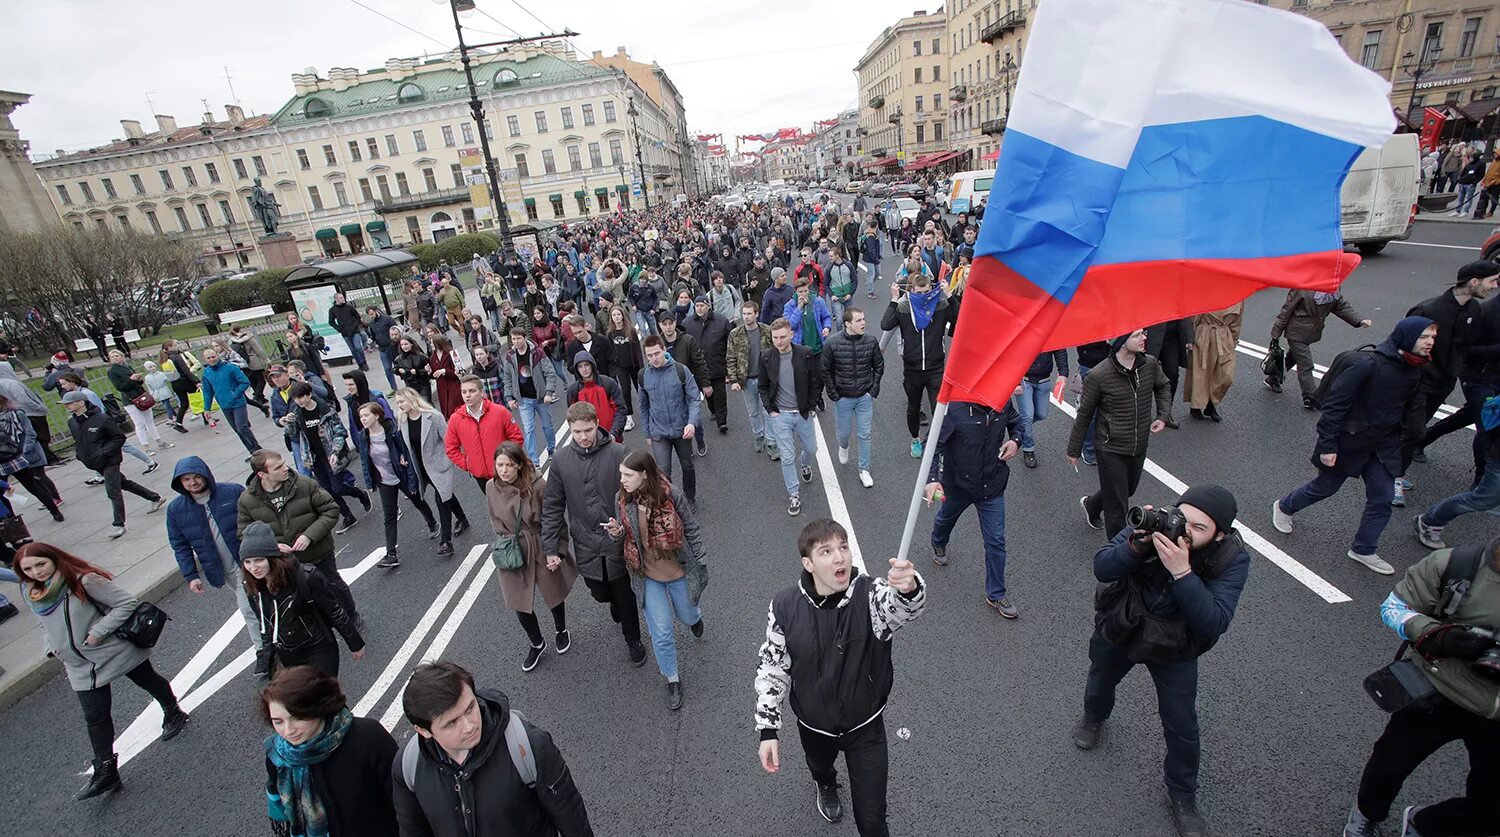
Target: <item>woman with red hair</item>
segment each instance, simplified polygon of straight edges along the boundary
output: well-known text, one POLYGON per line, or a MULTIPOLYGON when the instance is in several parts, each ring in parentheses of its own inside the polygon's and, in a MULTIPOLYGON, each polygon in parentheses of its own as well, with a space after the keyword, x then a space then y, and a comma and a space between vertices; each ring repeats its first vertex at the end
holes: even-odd
POLYGON ((25 600, 42 625, 48 654, 60 660, 83 708, 93 752, 93 772, 89 781, 73 798, 86 799, 117 790, 122 787, 113 746, 115 733, 111 712, 111 682, 123 676, 148 692, 160 705, 164 714, 162 740, 170 740, 181 731, 189 716, 180 707, 169 682, 150 665, 151 649, 138 647, 115 634, 140 604, 137 599, 113 582, 109 573, 60 548, 43 542, 31 542, 18 550, 14 563, 25 600))

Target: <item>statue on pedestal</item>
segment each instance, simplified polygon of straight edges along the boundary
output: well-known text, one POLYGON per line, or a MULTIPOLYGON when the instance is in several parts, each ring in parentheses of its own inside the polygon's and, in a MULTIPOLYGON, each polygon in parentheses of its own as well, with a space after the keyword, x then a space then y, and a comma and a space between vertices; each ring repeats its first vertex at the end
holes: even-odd
POLYGON ((252 212, 263 228, 267 236, 276 235, 279 222, 279 204, 276 200, 273 191, 262 188, 260 176, 253 179, 253 189, 249 201, 252 212))

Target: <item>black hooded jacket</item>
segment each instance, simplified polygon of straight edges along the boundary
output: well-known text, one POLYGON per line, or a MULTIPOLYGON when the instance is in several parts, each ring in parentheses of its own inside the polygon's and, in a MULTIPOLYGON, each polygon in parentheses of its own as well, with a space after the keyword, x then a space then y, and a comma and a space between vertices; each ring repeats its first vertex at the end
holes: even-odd
POLYGON ((1433 321, 1423 317, 1407 317, 1396 324, 1390 336, 1373 351, 1362 353, 1330 383, 1317 426, 1317 442, 1311 460, 1321 468, 1320 455, 1337 454, 1333 469, 1350 476, 1361 474, 1371 455, 1377 457, 1393 474, 1401 472, 1401 431, 1408 404, 1422 379, 1424 365, 1410 363, 1402 353, 1410 351, 1421 334, 1433 321))

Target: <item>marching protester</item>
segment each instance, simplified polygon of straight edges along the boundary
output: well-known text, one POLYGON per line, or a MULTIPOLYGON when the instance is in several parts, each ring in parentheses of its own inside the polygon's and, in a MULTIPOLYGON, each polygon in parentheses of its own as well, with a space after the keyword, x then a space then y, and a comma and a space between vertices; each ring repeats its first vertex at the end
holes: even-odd
POLYGON ((1156 359, 1169 384, 1169 398, 1167 411, 1163 419, 1166 428, 1178 429, 1179 425, 1172 413, 1172 405, 1177 395, 1181 369, 1189 364, 1195 345, 1194 320, 1190 317, 1160 323, 1146 328, 1146 354, 1156 359))
POLYGON ((385 313, 384 309, 371 304, 366 310, 368 324, 366 328, 370 341, 376 345, 389 386, 394 389, 399 385, 394 370, 394 360, 396 352, 396 342, 399 338, 401 331, 395 320, 385 313))
POLYGON ((494 474, 494 461, 492 453, 505 440, 525 443, 522 431, 505 407, 485 398, 481 381, 473 375, 467 375, 460 379, 462 406, 448 415, 445 437, 445 454, 454 465, 473 476, 482 492, 494 474))
POLYGON ((230 328, 229 341, 233 348, 245 361, 244 371, 250 382, 250 387, 246 397, 248 402, 260 409, 269 418, 269 409, 264 393, 266 382, 265 370, 271 365, 271 361, 257 337, 242 325, 237 324, 230 328))
POLYGON ((328 308, 327 324, 335 329, 344 339, 358 369, 362 371, 368 371, 368 365, 365 356, 366 343, 365 338, 365 324, 355 306, 348 302, 344 293, 336 292, 334 296, 334 304, 328 308))
POLYGON ((20 408, 6 394, 0 393, 0 478, 18 482, 47 509, 54 521, 65 522, 59 506, 62 499, 56 486, 46 472, 46 457, 32 427, 20 408))
POLYGON ((1037 468, 1035 425, 1047 417, 1050 406, 1050 399, 1055 376, 1060 376, 1065 382, 1069 376, 1069 367, 1066 348, 1038 354, 1020 381, 1020 393, 1015 400, 1019 407, 1020 425, 1019 434, 1020 450, 1026 468, 1037 468))
POLYGON ((798 545, 802 569, 798 581, 774 596, 768 609, 766 638, 759 650, 755 684, 760 766, 768 773, 778 773, 781 765, 778 736, 783 726, 782 701, 788 694, 808 768, 816 785, 816 809, 826 821, 838 823, 845 814, 836 773, 837 754, 844 753, 855 820, 861 837, 882 837, 889 833, 886 821, 889 756, 883 715, 895 677, 890 643, 896 630, 919 618, 926 606, 926 585, 908 560, 892 558, 886 579, 873 579, 854 564, 845 528, 831 519, 812 520, 799 534, 798 545))
POLYGON ((535 597, 539 594, 551 613, 557 654, 565 654, 572 645, 567 627, 565 601, 579 575, 565 529, 560 532, 555 555, 549 556, 543 551, 541 526, 543 498, 547 490, 547 482, 517 443, 508 441, 500 444, 495 457, 495 476, 485 489, 490 520, 496 536, 490 556, 496 562, 503 601, 516 615, 531 644, 521 667, 526 673, 535 668, 547 646, 534 610, 535 597))
MULTIPOLYGON (((693 305, 693 311, 683 323, 683 330, 696 341, 703 363, 703 382, 710 386, 705 387, 705 401, 721 435, 728 433, 727 393, 725 383, 727 368, 727 344, 730 322, 712 309, 707 296, 700 294, 693 305)), ((700 456, 704 452, 700 446, 700 456)))
POLYGON ((556 450, 556 436, 550 408, 563 394, 562 378, 542 348, 531 341, 522 329, 512 329, 509 338, 509 347, 500 363, 505 401, 512 415, 518 417, 528 457, 539 462, 543 448, 549 456, 556 450))
POLYGON ((404 386, 411 388, 420 394, 425 400, 432 401, 432 371, 430 361, 413 334, 403 334, 397 342, 398 351, 393 361, 396 375, 404 386))
POLYGON ((1097 748, 1104 724, 1113 712, 1117 685, 1138 664, 1145 665, 1154 681, 1166 745, 1164 776, 1173 823, 1181 837, 1204 837, 1208 829, 1196 805, 1200 755, 1197 703, 1198 660, 1228 630, 1249 573, 1250 558, 1234 525, 1238 503, 1228 490, 1215 484, 1190 487, 1178 498, 1177 507, 1154 511, 1166 517, 1181 517, 1170 531, 1157 527, 1121 530, 1093 556, 1094 576, 1104 586, 1096 596, 1095 630, 1089 644, 1089 666, 1082 718, 1073 731, 1074 744, 1085 751, 1097 748))
POLYGON ((603 527, 612 539, 623 541, 623 556, 634 590, 643 603, 659 671, 667 680, 667 701, 669 710, 680 710, 683 700, 673 618, 689 627, 695 637, 702 638, 705 624, 698 604, 707 582, 707 551, 689 501, 660 471, 650 453, 638 450, 628 453, 620 463, 620 487, 615 500, 616 513, 603 527))
POLYGON ((807 347, 793 343, 793 329, 785 319, 778 319, 769 327, 775 352, 766 358, 758 384, 769 432, 774 434, 779 452, 784 485, 788 496, 788 516, 798 516, 801 510, 800 481, 809 484, 814 476, 810 462, 816 454, 817 445, 813 414, 823 389, 822 366, 807 347))
MULTIPOLYGON (((310 665, 334 677, 338 676, 340 657, 334 631, 342 636, 356 662, 364 658, 365 646, 354 616, 341 605, 337 590, 325 573, 285 552, 270 524, 257 520, 243 527, 240 539, 240 555, 244 570, 243 583, 256 615, 261 635, 260 656, 271 659, 282 670, 303 665, 310 665)), ((271 669, 267 664, 257 668, 271 669)))
POLYGON ((1348 478, 1358 477, 1365 482, 1366 506, 1347 556, 1376 573, 1391 575, 1395 570, 1377 554, 1378 540, 1390 518, 1394 483, 1393 473, 1402 463, 1403 426, 1409 417, 1408 402, 1419 393, 1425 364, 1429 362, 1439 327, 1426 317, 1407 317, 1398 322, 1387 339, 1373 352, 1362 352, 1327 383, 1313 454, 1318 475, 1273 503, 1272 524, 1283 535, 1293 532, 1293 516, 1310 505, 1334 495, 1348 478))
MULTIPOLYGON (((75 372, 68 372, 58 378, 57 384, 64 397, 74 391, 81 393, 92 406, 111 419, 123 431, 123 426, 126 416, 117 399, 110 395, 111 403, 107 405, 103 398, 87 387, 83 378, 75 372)), ((148 464, 142 475, 149 475, 159 468, 160 463, 155 459, 155 452, 144 451, 125 440, 120 451, 148 464)), ((103 485, 104 481, 103 476, 84 481, 89 485, 103 485)))
POLYGON ((622 440, 626 419, 626 406, 624 396, 617 382, 609 376, 598 374, 597 366, 591 354, 584 350, 575 359, 575 381, 567 387, 565 403, 569 406, 583 399, 594 406, 600 423, 618 442, 622 440))
POLYGON ((113 581, 113 575, 54 545, 32 541, 17 551, 14 567, 22 588, 22 597, 40 622, 47 653, 62 663, 69 683, 81 704, 93 753, 92 773, 86 785, 72 797, 78 801, 121 790, 113 722, 111 684, 123 676, 147 692, 161 707, 164 717, 160 739, 167 742, 179 734, 188 720, 169 682, 150 664, 151 648, 138 645, 117 634, 141 603, 113 581))
POLYGON ((873 479, 869 472, 874 399, 879 395, 880 383, 884 373, 884 358, 877 339, 866 334, 867 320, 862 309, 851 305, 842 309, 843 327, 829 338, 821 359, 822 375, 830 399, 834 404, 839 464, 848 464, 851 434, 858 439, 858 474, 861 484, 866 488, 873 487, 873 479))
MULTIPOLYGON (((1463 406, 1427 428, 1421 443, 1422 450, 1447 434, 1471 426, 1484 431, 1481 422, 1485 401, 1500 393, 1500 293, 1485 299, 1480 305, 1480 317, 1477 326, 1471 326, 1470 344, 1460 365, 1459 382, 1464 398, 1463 406)), ((1476 484, 1486 471, 1485 432, 1476 432, 1471 439, 1476 484)), ((1405 482, 1398 484, 1398 493, 1404 494, 1405 482)))
MULTIPOLYGON (((1315 409, 1313 394, 1316 388, 1311 346, 1321 340, 1328 316, 1335 316, 1356 328, 1368 328, 1373 322, 1359 314, 1340 291, 1318 292, 1294 289, 1289 291, 1285 302, 1274 320, 1268 341, 1274 345, 1283 335, 1287 341, 1287 365, 1296 368, 1304 409, 1315 409)), ((1280 386, 1267 379, 1266 386, 1273 391, 1280 392, 1280 386)))
POLYGON ((641 638, 637 599, 624 561, 622 545, 605 533, 605 525, 616 516, 615 501, 621 478, 620 467, 626 452, 599 423, 593 404, 582 401, 570 405, 565 416, 570 432, 570 444, 561 447, 552 462, 541 513, 541 543, 549 565, 562 560, 562 546, 570 542, 578 571, 594 600, 609 605, 611 618, 621 629, 631 664, 638 667, 647 661, 641 638))
MULTIPOLYGON (((1481 416, 1476 422, 1475 442, 1482 458, 1475 482, 1469 489, 1439 501, 1414 518, 1414 528, 1418 541, 1430 549, 1446 549, 1442 536, 1443 528, 1464 514, 1487 512, 1500 507, 1500 424, 1488 427, 1481 416)), ((1485 306, 1500 300, 1487 300, 1485 306)), ((1491 386, 1486 382, 1477 386, 1491 386)))
POLYGON ((1183 398, 1190 406, 1190 416, 1196 420, 1222 421, 1217 407, 1232 384, 1243 311, 1243 301, 1223 310, 1198 315, 1193 318, 1194 345, 1187 362, 1187 375, 1183 384, 1183 398))
POLYGON ((334 534, 342 534, 358 522, 344 497, 352 497, 358 500, 367 513, 371 508, 371 501, 368 494, 357 486, 350 468, 356 455, 355 449, 348 444, 348 433, 332 404, 316 399, 309 384, 300 382, 292 385, 289 390, 295 409, 291 417, 300 434, 310 472, 318 484, 334 501, 340 513, 341 522, 334 534))
POLYGON ((206 409, 216 401, 249 455, 261 448, 250 426, 247 411, 246 393, 250 390, 250 380, 241 368, 224 360, 216 349, 210 348, 204 351, 203 357, 205 365, 202 371, 201 386, 206 409))
POLYGON ((108 537, 118 539, 126 533, 126 518, 123 492, 127 491, 151 502, 148 514, 157 512, 165 502, 161 495, 123 476, 120 470, 125 437, 118 424, 90 401, 83 390, 74 390, 65 394, 62 399, 63 406, 70 412, 69 426, 75 442, 75 456, 81 464, 97 473, 102 480, 113 510, 113 523, 108 537))
POLYGON ((311 665, 285 668, 259 694, 260 719, 273 731, 264 741, 267 807, 273 834, 387 837, 400 837, 391 795, 391 769, 399 745, 378 720, 354 716, 337 678, 311 665))
POLYGON ((367 403, 373 403, 380 407, 387 418, 394 418, 394 413, 389 402, 382 391, 370 388, 365 370, 354 369, 343 373, 345 393, 342 399, 346 406, 346 424, 350 439, 358 445, 362 443, 365 430, 357 414, 358 408, 367 403))
POLYGON ((765 409, 759 390, 758 380, 762 373, 764 360, 770 358, 773 346, 769 328, 760 324, 758 305, 748 300, 740 306, 741 322, 732 329, 727 340, 726 361, 726 378, 729 388, 741 394, 754 439, 754 452, 767 453, 774 462, 779 458, 775 432, 767 427, 765 409))
POLYGON ((52 431, 49 424, 47 402, 32 388, 20 382, 9 362, 0 361, 0 393, 8 397, 15 408, 21 410, 31 427, 37 444, 43 454, 45 466, 55 466, 65 462, 51 448, 52 431))
POLYGON ((1083 382, 1083 391, 1066 451, 1069 464, 1075 467, 1082 452, 1084 437, 1090 426, 1094 426, 1098 475, 1100 488, 1095 494, 1079 498, 1090 528, 1105 530, 1110 539, 1125 525, 1126 505, 1138 486, 1150 437, 1165 428, 1172 395, 1169 381, 1157 359, 1146 352, 1147 330, 1137 329, 1110 342, 1111 355, 1092 368, 1083 382))
POLYGON ((634 430, 636 409, 635 402, 641 371, 644 366, 641 344, 633 323, 625 309, 619 305, 613 305, 608 310, 609 325, 602 335, 610 347, 608 368, 603 372, 620 384, 626 407, 625 431, 634 430))
POLYGON ((392 785, 399 832, 406 837, 485 837, 505 835, 555 835, 559 837, 593 837, 584 802, 564 758, 549 733, 514 710, 508 697, 497 691, 476 688, 472 674, 454 663, 438 661, 419 664, 402 691, 402 712, 415 731, 401 746, 392 765, 392 785))
POLYGON ((501 362, 493 356, 488 346, 475 346, 473 350, 473 364, 468 373, 479 378, 486 398, 497 403, 504 403, 504 385, 501 362))
MULTIPOLYGON (((693 461, 692 441, 697 435, 701 425, 700 412, 701 390, 696 378, 683 361, 668 355, 664 336, 654 334, 644 339, 643 352, 647 363, 642 376, 640 395, 641 426, 659 467, 670 481, 674 453, 682 467, 682 487, 689 501, 696 502, 696 473, 693 461)), ((663 322, 664 330, 670 328, 663 322)))
POLYGON ((923 452, 923 441, 920 435, 922 416, 922 393, 926 391, 928 410, 934 409, 941 384, 946 361, 946 348, 944 341, 947 302, 940 288, 933 286, 933 277, 923 269, 910 275, 910 292, 904 293, 897 282, 892 282, 890 287, 891 301, 882 318, 881 325, 883 332, 894 332, 900 335, 903 366, 903 387, 907 400, 907 428, 911 437, 910 456, 919 460, 923 452))
POLYGON ((423 498, 419 476, 412 464, 408 444, 400 431, 381 405, 372 401, 358 406, 357 417, 363 432, 357 443, 363 466, 365 483, 373 491, 378 491, 383 511, 385 554, 376 566, 386 569, 399 567, 400 563, 397 547, 398 493, 404 495, 418 511, 427 527, 430 539, 439 537, 438 525, 430 508, 423 498))
POLYGON ((460 378, 460 365, 458 355, 445 335, 436 333, 429 341, 431 349, 428 359, 428 367, 435 382, 438 404, 446 412, 450 413, 460 408, 462 401, 460 378))
MULTIPOLYGON (((669 312, 659 317, 659 336, 668 357, 683 365, 692 375, 700 390, 702 403, 709 403, 714 379, 710 377, 704 353, 696 338, 679 327, 679 323, 675 316, 669 312)), ((693 448, 699 456, 707 456, 707 437, 702 433, 703 425, 701 417, 696 422, 696 433, 692 436, 693 448)))
MULTIPOLYGON (((180 349, 176 340, 168 338, 161 345, 157 359, 158 367, 165 375, 178 399, 173 429, 181 433, 188 433, 183 421, 192 413, 188 396, 197 390, 199 385, 195 368, 201 369, 201 364, 184 348, 180 349)), ((47 381, 51 382, 51 374, 47 381)))
POLYGON ((470 524, 463 508, 457 498, 454 480, 458 470, 446 454, 447 420, 414 389, 403 387, 393 393, 392 401, 399 425, 404 425, 413 467, 422 486, 432 488, 436 500, 439 528, 437 556, 453 555, 453 539, 467 531, 470 524))

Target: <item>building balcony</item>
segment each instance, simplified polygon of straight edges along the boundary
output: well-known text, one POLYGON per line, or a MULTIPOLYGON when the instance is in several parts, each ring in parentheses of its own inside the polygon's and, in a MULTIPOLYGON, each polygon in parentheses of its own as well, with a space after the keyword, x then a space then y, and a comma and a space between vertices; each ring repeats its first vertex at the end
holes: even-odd
POLYGON ((998 119, 987 120, 982 123, 980 127, 980 133, 987 135, 1000 135, 1005 131, 1007 119, 1006 116, 998 119))
POLYGON ((885 103, 885 97, 881 95, 875 95, 868 102, 869 107, 877 110, 883 107, 885 103))
POLYGON ((950 101, 960 103, 967 100, 969 95, 968 87, 965 85, 956 85, 950 89, 950 101))
POLYGON ((981 30, 979 40, 985 43, 992 43, 997 39, 1007 33, 1024 25, 1026 21, 1026 14, 1024 10, 1015 10, 1004 15, 981 30))
POLYGON ((398 195, 382 196, 374 202, 374 211, 378 214, 386 214, 392 212, 405 211, 470 202, 470 192, 468 187, 438 190, 408 195, 398 195))

